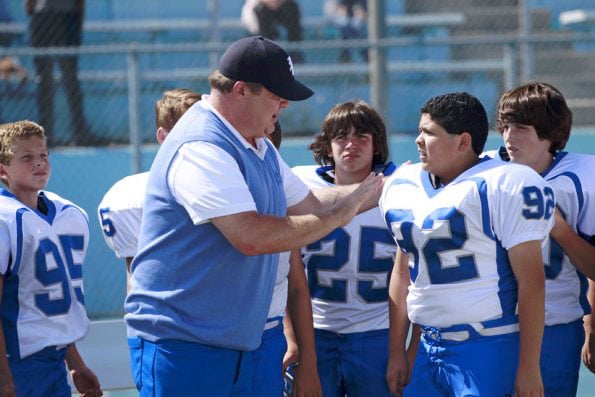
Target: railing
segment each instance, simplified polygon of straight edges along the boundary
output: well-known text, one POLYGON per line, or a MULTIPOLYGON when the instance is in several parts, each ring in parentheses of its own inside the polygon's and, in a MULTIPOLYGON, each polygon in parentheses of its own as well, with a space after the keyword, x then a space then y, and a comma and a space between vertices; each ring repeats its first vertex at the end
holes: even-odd
MULTIPOLYGON (((223 52, 229 43, 211 43, 169 44, 142 44, 136 43, 113 45, 99 45, 63 48, 0 48, 0 56, 73 55, 94 55, 101 54, 120 55, 126 58, 127 70, 103 71, 81 70, 78 77, 84 81, 112 81, 116 79, 127 81, 128 89, 129 138, 134 152, 132 170, 140 170, 140 151, 141 137, 139 123, 140 86, 142 81, 157 81, 171 78, 206 79, 214 67, 182 68, 163 70, 140 70, 139 65, 139 56, 143 54, 176 53, 190 52, 195 53, 223 52)), ((376 48, 389 49, 393 48, 446 46, 450 48, 475 45, 502 45, 504 56, 500 58, 465 60, 466 61, 449 60, 387 61, 385 66, 388 73, 395 74, 410 72, 492 72, 501 73, 504 90, 513 87, 517 82, 517 50, 521 41, 516 35, 495 36, 451 37, 442 38, 404 37, 373 40, 355 40, 347 42, 340 40, 289 42, 282 43, 287 50, 297 49, 306 50, 316 49, 357 48, 376 48)), ((307 63, 295 65, 296 74, 299 78, 333 76, 368 76, 373 65, 364 63, 354 64, 326 63, 307 63)), ((530 35, 527 39, 530 44, 547 43, 570 43, 580 40, 595 43, 595 35, 587 33, 568 32, 554 34, 530 35)), ((370 89, 386 90, 390 88, 387 83, 370 89)), ((386 113, 388 109, 378 109, 386 113)))
MULTIPOLYGON (((173 18, 171 19, 128 19, 106 20, 85 20, 83 27, 83 32, 96 33, 141 32, 156 33, 166 31, 208 31, 216 25, 222 30, 241 30, 245 29, 239 18, 221 18, 216 21, 202 18, 173 18)), ((462 25, 465 21, 465 15, 461 13, 443 12, 445 13, 423 13, 386 16, 386 26, 391 27, 416 28, 462 25)), ((329 21, 323 16, 304 16, 302 20, 303 29, 319 29, 330 25, 329 21)), ((28 28, 26 23, 20 22, 0 23, 0 33, 8 33, 16 35, 25 35, 28 28)))

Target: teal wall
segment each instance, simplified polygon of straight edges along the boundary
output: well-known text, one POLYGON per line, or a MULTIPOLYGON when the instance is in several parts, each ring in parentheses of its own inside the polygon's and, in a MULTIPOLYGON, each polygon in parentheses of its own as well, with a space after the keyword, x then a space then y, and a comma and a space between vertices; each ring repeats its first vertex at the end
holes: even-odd
MULTIPOLYGON (((96 213, 98 205, 106 191, 119 179, 131 173, 131 158, 130 151, 127 147, 117 148, 64 149, 55 151, 51 154, 52 174, 48 189, 62 195, 85 208, 90 216, 91 238, 84 269, 85 292, 88 312, 92 318, 117 317, 123 315, 123 302, 125 294, 125 266, 123 260, 118 260, 104 242, 96 213)), ((313 163, 311 153, 306 149, 311 139, 287 139, 283 142, 281 152, 284 158, 290 166, 313 163)), ((408 160, 417 161, 417 152, 413 136, 392 136, 391 141, 391 152, 393 161, 398 164, 408 160)), ((575 131, 567 148, 570 151, 595 154, 595 131, 575 131)), ((143 169, 148 169, 158 146, 146 146, 143 150, 143 169)), ((496 149, 500 144, 499 134, 492 133, 489 138, 485 149, 496 149)))

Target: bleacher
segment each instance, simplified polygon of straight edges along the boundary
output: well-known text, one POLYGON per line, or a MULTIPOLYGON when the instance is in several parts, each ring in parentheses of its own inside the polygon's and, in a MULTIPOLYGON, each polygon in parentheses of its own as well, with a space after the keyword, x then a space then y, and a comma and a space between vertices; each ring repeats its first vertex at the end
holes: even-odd
MULTIPOLYGON (((489 34, 498 26, 498 33, 504 34, 518 27, 512 15, 518 5, 518 0, 489 1, 485 0, 385 0, 387 13, 387 38, 402 41, 387 49, 389 108, 386 117, 391 132, 406 133, 415 131, 419 107, 428 97, 450 90, 466 90, 483 99, 489 111, 493 111, 498 97, 504 88, 504 65, 502 45, 451 45, 446 40, 472 34, 489 34), (443 44, 425 45, 432 40, 443 40, 443 44)), ((87 0, 83 44, 104 46, 109 44, 162 45, 159 51, 139 51, 137 59, 141 73, 140 122, 145 142, 153 141, 152 109, 154 101, 163 90, 182 85, 205 93, 208 89, 206 78, 222 49, 209 50, 208 45, 214 37, 226 43, 248 34, 239 21, 243 0, 178 0, 169 7, 163 7, 163 0, 87 0), (174 49, 181 43, 195 43, 185 51, 174 49)), ((315 89, 316 95, 308 101, 295 104, 281 116, 287 134, 311 134, 318 129, 323 117, 335 103, 356 97, 370 100, 367 64, 356 54, 352 64, 340 64, 338 60, 341 46, 347 44, 340 40, 339 31, 323 17, 323 0, 300 0, 305 42, 297 45, 303 47, 306 63, 295 67, 297 76, 315 89)), ((127 55, 125 50, 111 54, 102 52, 82 54, 79 58, 81 80, 85 96, 85 109, 93 128, 117 142, 126 142, 128 138, 128 106, 127 55)), ((0 82, 7 95, 0 99, 0 108, 4 113, 10 108, 10 118, 33 117, 35 84, 30 79, 23 87, 10 82, 0 82)), ((570 0, 563 5, 553 0, 529 0, 535 29, 541 31, 559 27, 551 15, 588 2, 584 0, 570 0)), ((14 46, 27 46, 27 21, 21 0, 6 0, 13 17, 14 23, 0 28, 14 33, 14 46)), ((68 141, 68 112, 62 112, 56 121, 68 141)), ((31 56, 21 56, 21 61, 31 74, 34 70, 31 56)), ((56 100, 57 106, 67 106, 61 93, 56 100)), ((367 45, 364 41, 352 43, 354 47, 367 45)), ((284 43, 289 50, 296 44, 284 43)))

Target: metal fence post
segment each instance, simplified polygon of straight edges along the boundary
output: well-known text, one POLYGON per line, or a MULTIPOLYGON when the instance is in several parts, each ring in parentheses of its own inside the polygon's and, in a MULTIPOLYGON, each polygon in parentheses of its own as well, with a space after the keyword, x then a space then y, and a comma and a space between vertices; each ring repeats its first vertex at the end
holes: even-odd
POLYGON ((371 45, 369 50, 370 90, 370 95, 371 103, 383 117, 386 125, 390 125, 388 118, 389 114, 387 105, 388 101, 387 88, 391 85, 387 83, 386 60, 386 47, 379 45, 380 41, 385 37, 386 27, 385 19, 386 13, 385 0, 370 0, 368 3, 368 12, 369 40, 371 45))
MULTIPOLYGON (((209 0, 207 7, 210 20, 211 27, 211 36, 210 38, 212 42, 217 43, 221 41, 221 32, 219 20, 219 0, 209 0)), ((218 63, 219 53, 217 50, 214 50, 209 53, 209 64, 212 69, 216 68, 218 63)))
POLYGON ((127 54, 127 70, 128 92, 129 133, 130 146, 131 152, 131 169, 133 173, 139 173, 141 170, 141 143, 139 114, 140 112, 140 77, 137 46, 133 44, 127 54))
POLYGON ((505 90, 509 90, 517 85, 517 60, 515 52, 517 47, 512 43, 506 43, 503 47, 503 81, 505 90))
POLYGON ((520 52, 522 69, 521 70, 521 78, 523 83, 530 80, 533 74, 533 51, 532 44, 530 41, 530 36, 532 32, 532 15, 529 3, 529 0, 520 0, 519 5, 519 34, 521 39, 519 48, 520 52))

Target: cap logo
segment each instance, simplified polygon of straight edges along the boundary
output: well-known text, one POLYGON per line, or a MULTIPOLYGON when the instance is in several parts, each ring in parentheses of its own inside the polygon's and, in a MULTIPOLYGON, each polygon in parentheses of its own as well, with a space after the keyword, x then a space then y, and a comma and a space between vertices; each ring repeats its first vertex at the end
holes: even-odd
POLYGON ((289 69, 292 75, 293 77, 294 75, 294 69, 292 61, 290 56, 288 56, 287 59, 289 65, 289 69))

